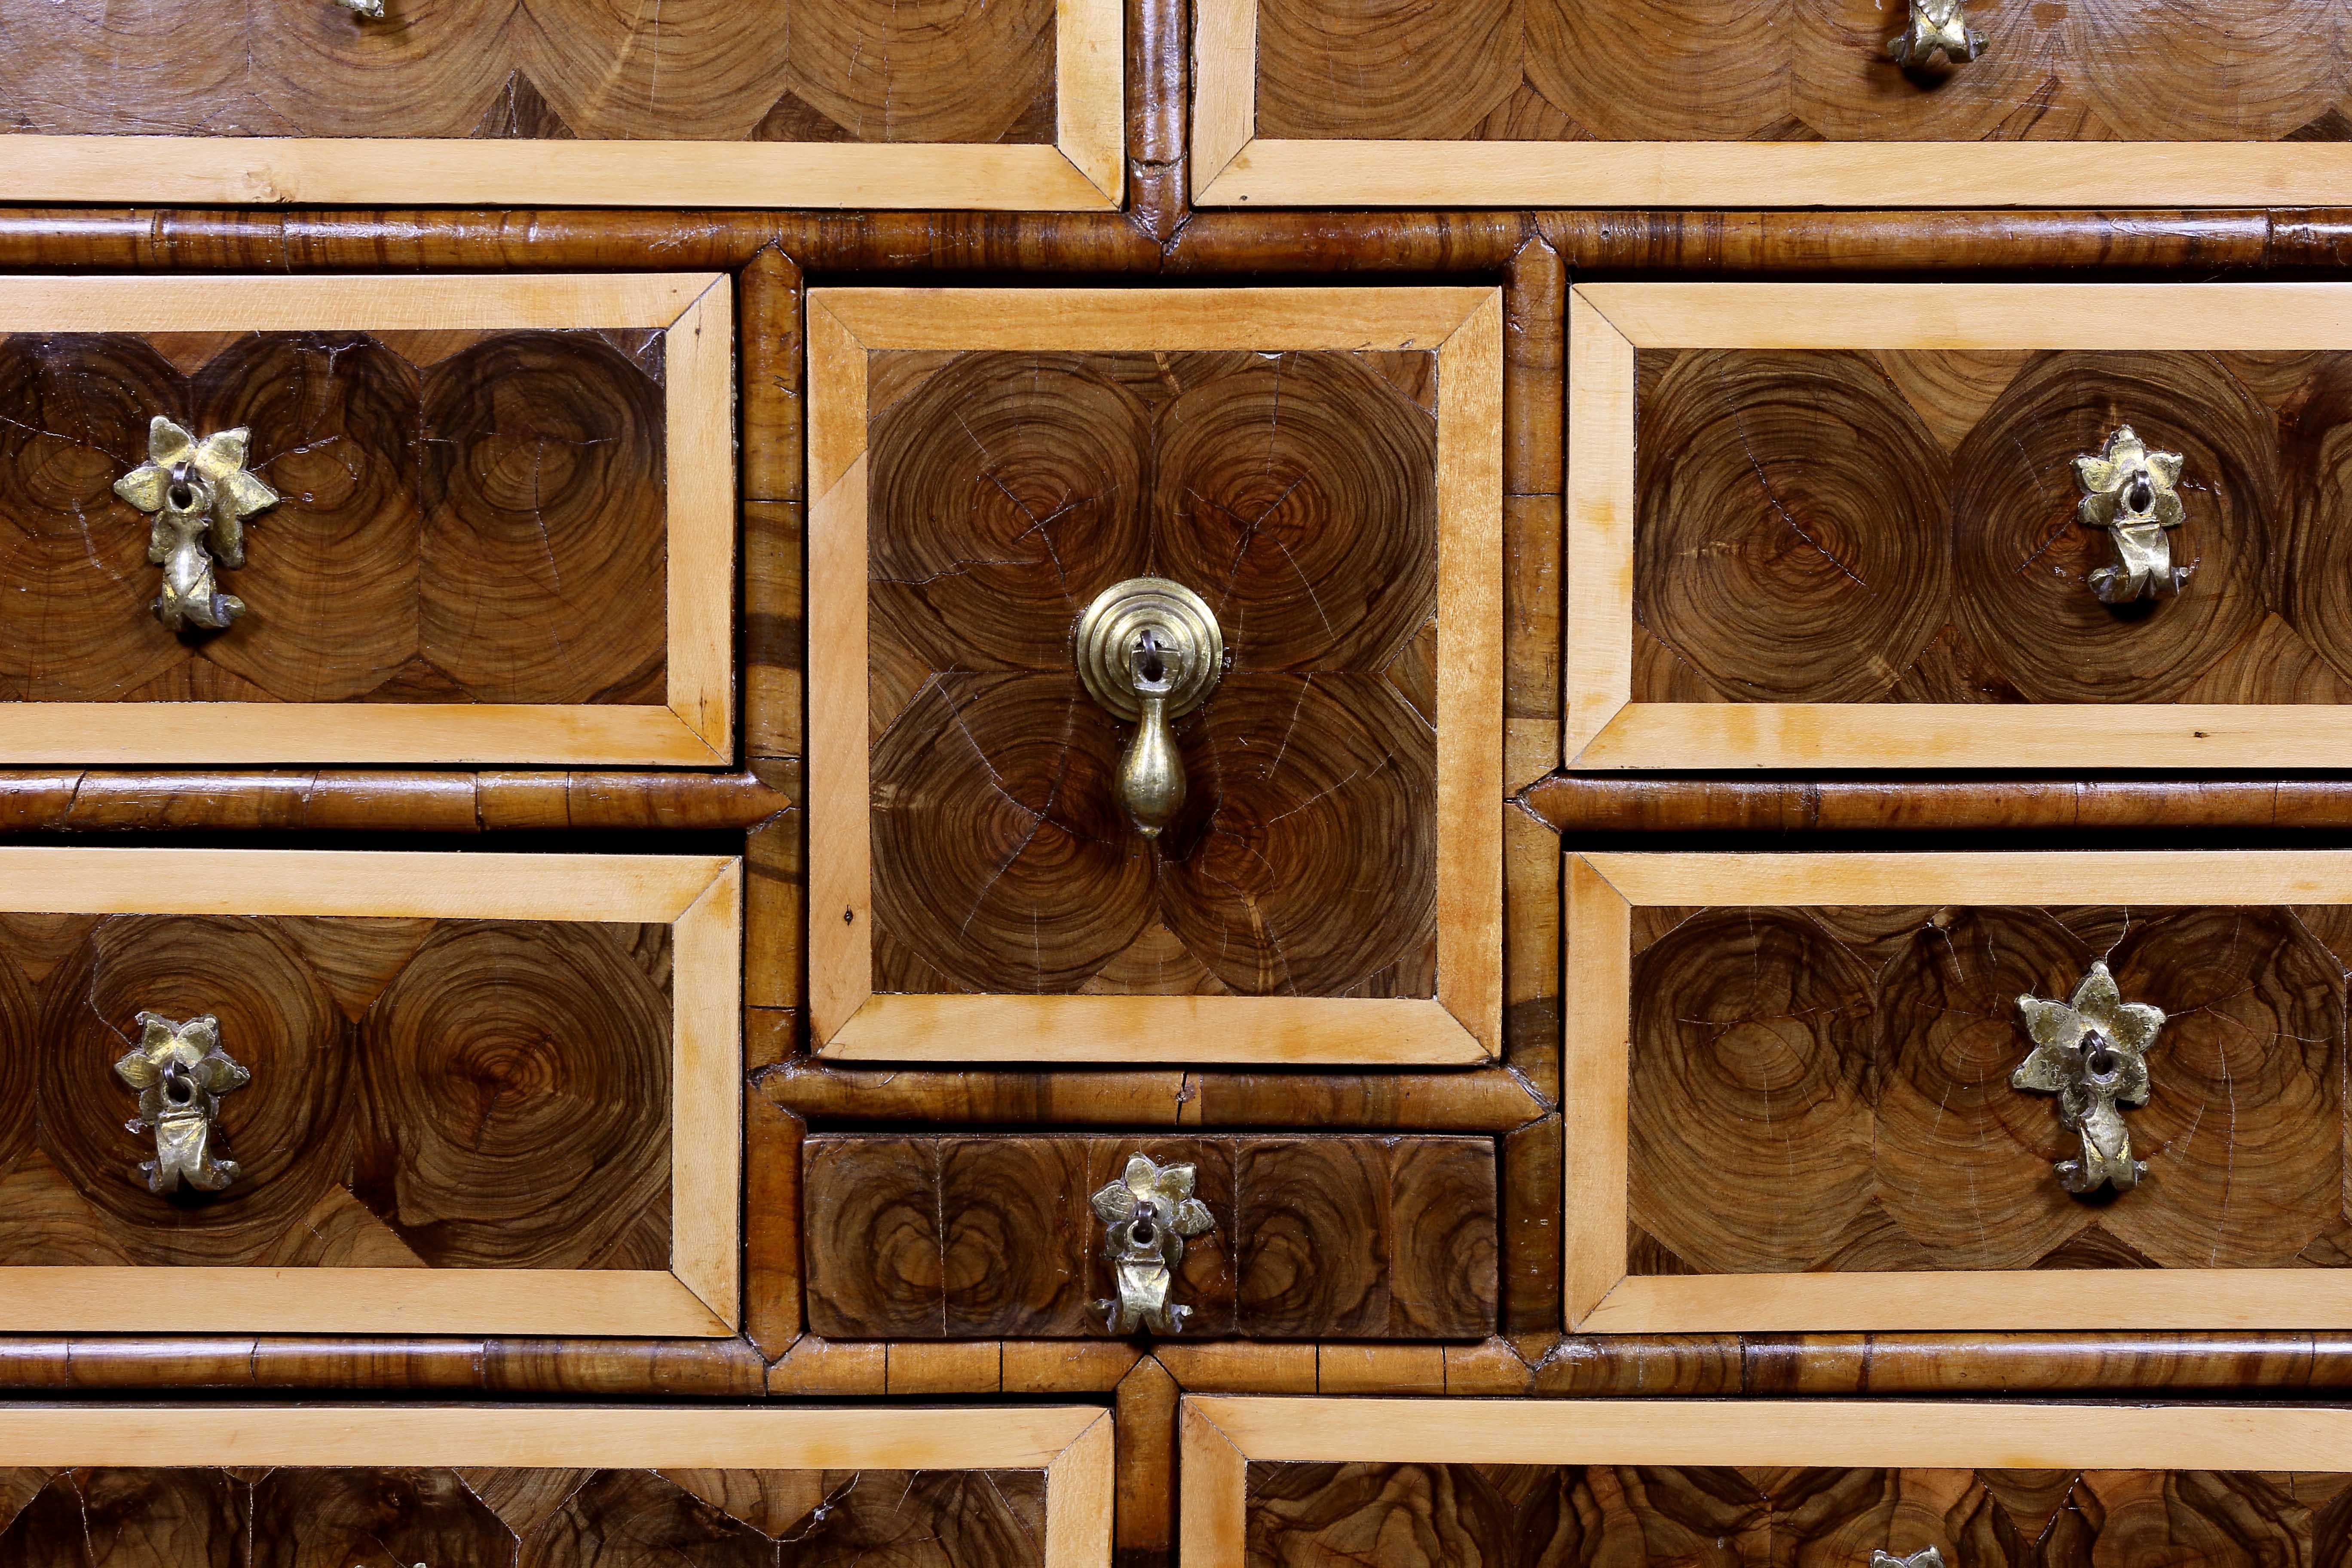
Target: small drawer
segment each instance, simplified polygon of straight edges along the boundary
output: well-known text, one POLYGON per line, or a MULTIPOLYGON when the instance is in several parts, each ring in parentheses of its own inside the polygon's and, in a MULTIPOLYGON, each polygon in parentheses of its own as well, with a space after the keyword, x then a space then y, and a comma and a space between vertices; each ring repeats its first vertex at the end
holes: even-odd
POLYGON ((1493 289, 1158 290, 816 289, 810 294, 810 963, 814 1043, 824 1056, 861 1059, 1465 1063, 1496 1053, 1500 1014, 1500 296, 1493 289))
POLYGON ((812 1331, 831 1339, 1127 1337, 1140 1333, 1256 1339, 1478 1339, 1496 1331, 1496 1165, 1493 1141, 1455 1135, 1166 1137, 822 1135, 808 1138, 803 1160, 809 1312, 812 1331))
POLYGON ((19 1109, 0 1129, 0 1330, 68 1332, 154 1332, 163 1312, 215 1333, 729 1334, 739 1321, 740 861, 715 858, 0 847, 0 1101, 19 1109))
POLYGON ((2352 642, 2338 585, 2352 568, 2352 537, 2338 526, 2352 457, 2352 286, 1599 285, 1571 298, 1567 762, 1574 768, 2321 767, 2352 763, 2352 642))
POLYGON ((0 647, 0 763, 508 763, 716 765, 731 762, 733 504, 731 286, 719 273, 600 277, 0 279, 0 541, 10 619, 0 647))
POLYGON ((2352 1325, 2352 1221, 2345 1205, 2347 954, 2352 954, 2352 854, 2139 852, 1570 856, 1566 1000, 1566 1297, 1571 1325, 1587 1331, 2339 1330, 2352 1325))
POLYGON ((1070 1406, 926 1408, 438 1405, 343 1408, 168 1405, 0 1407, 0 1562, 30 1565, 344 1564, 482 1568, 494 1564, 696 1564, 699 1568, 772 1568, 778 1563, 908 1562, 1008 1568, 1109 1568, 1114 1433, 1108 1411, 1070 1406))
POLYGON ((1613 1563, 1802 1563, 1833 1568, 2020 1568, 2049 1563, 2243 1564, 2325 1561, 2342 1542, 2352 1500, 2352 1411, 2318 1408, 1980 1403, 1190 1397, 1181 1405, 1181 1568, 1223 1568, 1245 1562, 1328 1568, 1393 1563, 1609 1562, 1613 1563))
POLYGON ((1691 208, 2218 205, 2322 203, 2336 199, 2352 165, 2339 15, 2319 0, 2050 5, 2014 0, 1471 0, 1456 5, 1356 0, 1220 0, 1201 9, 1193 55, 1192 174, 1200 205, 1691 208))
POLYGON ((5 201, 349 205, 1115 208, 1121 190, 1121 11, 1118 0, 1011 0, 908 7, 885 0, 760 0, 749 5, 621 5, 586 0, 278 0, 226 10, 193 0, 149 0, 132 16, 106 0, 64 0, 4 39, 13 100, 0 183, 5 201))

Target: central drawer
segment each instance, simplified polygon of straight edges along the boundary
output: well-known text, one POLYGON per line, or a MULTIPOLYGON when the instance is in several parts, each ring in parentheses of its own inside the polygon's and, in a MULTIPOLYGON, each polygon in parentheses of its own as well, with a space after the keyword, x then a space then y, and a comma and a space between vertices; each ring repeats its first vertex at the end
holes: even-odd
POLYGON ((727 1334, 738 1321, 740 862, 708 857, 12 848, 0 850, 0 1099, 20 1111, 0 1125, 0 1329, 146 1332, 194 1312, 205 1332, 727 1334))

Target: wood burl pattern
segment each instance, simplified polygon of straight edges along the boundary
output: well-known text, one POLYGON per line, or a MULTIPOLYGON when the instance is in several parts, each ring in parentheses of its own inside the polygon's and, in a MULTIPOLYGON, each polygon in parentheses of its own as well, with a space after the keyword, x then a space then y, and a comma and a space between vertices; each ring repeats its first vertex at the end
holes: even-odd
POLYGON ((1153 1138, 819 1134, 804 1144, 804 1183, 810 1329, 830 1339, 1108 1337, 1105 1317, 1093 1304, 1117 1294, 1090 1194, 1117 1177, 1131 1153, 1196 1167, 1196 1193, 1215 1218, 1215 1230, 1189 1241, 1171 1300, 1192 1310, 1185 1336, 1270 1339, 1477 1338, 1496 1331, 1497 1191, 1493 1142, 1482 1138, 1296 1136, 1153 1138))
POLYGON ((12 594, 8 636, 0 638, 0 701, 660 703, 665 693, 667 635, 666 454, 662 336, 650 331, 456 332, 16 335, 0 339, 0 564, 12 594), (225 633, 174 635, 152 612, 161 572, 146 560, 150 520, 111 492, 114 480, 144 459, 150 419, 160 413, 201 434, 243 425, 252 429, 249 466, 284 498, 247 522, 247 563, 220 578, 249 611, 225 633))
POLYGON ((671 937, 666 926, 418 919, 0 914, 0 1096, 23 1110, 0 1125, 0 1267, 157 1265, 663 1269, 670 1264, 671 937), (250 1084, 222 1099, 221 1123, 243 1174, 221 1193, 154 1195, 138 1171, 153 1141, 125 1127, 137 1106, 111 1067, 137 1037, 141 1011, 219 1017, 223 1049, 253 1074, 250 1084))
POLYGON ((672 0, 648 6, 605 0, 389 0, 383 20, 364 20, 328 0, 209 9, 194 18, 181 0, 67 0, 50 6, 0 5, 0 53, 12 82, 0 131, 81 135, 457 138, 903 142, 1052 142, 1056 121, 1055 0, 672 0))
POLYGON ((1633 1274, 2101 1268, 2267 1268, 2352 1264, 2352 1219, 2346 1199, 2347 952, 2352 952, 2352 916, 2326 908, 1727 908, 1635 910, 1628 1183, 1633 1274), (2150 1056, 2151 1100, 2124 1116, 2147 1179, 2131 1194, 2073 1197, 2053 1179, 2052 1163, 2080 1153, 2047 1097, 2010 1087, 2032 1044, 2018 1023, 2017 996, 2063 997, 2103 957, 2127 999, 2160 1006, 2169 1016, 2150 1056))
POLYGON ((2205 1471, 1693 1468, 1252 1461, 1246 1468, 1245 1531, 1247 1568, 1566 1568, 1578 1564, 1867 1564, 1878 1550, 1902 1558, 1933 1546, 1946 1563, 2051 1568, 2168 1568, 2172 1565, 2315 1565, 2338 1562, 2352 1522, 2352 1475, 2205 1471))
POLYGON ((1043 1470, 967 1471, 373 1468, 190 1469, 91 1468, 57 1470, 0 1469, 0 1568, 843 1568, 858 1563, 905 1568, 1028 1568, 1044 1563, 1045 1479, 1043 1470))
POLYGON ((1435 983, 1435 353, 894 353, 871 356, 870 697, 875 990, 881 992, 1216 994, 1429 997, 1435 983), (1105 587, 1144 574, 1172 577, 1203 595, 1223 627, 1228 669, 1205 706, 1175 725, 1190 796, 1155 848, 1125 821, 1112 781, 1130 730, 1094 704, 1073 666, 1076 616, 1105 587))
POLYGON ((2341 704, 2352 696, 2352 548, 2339 524, 2352 478, 2352 356, 2341 353, 1745 351, 1646 351, 1638 355, 1633 699, 1639 702, 2341 704), (2115 556, 2105 531, 2080 524, 2073 458, 2096 451, 2125 424, 2158 449, 2183 453, 2187 522, 2171 535, 2174 557, 2194 574, 2178 597, 2114 609, 2098 602, 2085 580, 2115 556))
POLYGON ((2352 135, 2343 8, 2308 0, 2081 0, 2062 6, 2020 0, 1970 0, 1967 12, 1988 43, 1977 61, 1908 74, 1885 53, 1906 8, 1897 0, 1257 0, 1255 133, 1265 138, 1538 141, 2218 141, 2341 140, 2352 135))

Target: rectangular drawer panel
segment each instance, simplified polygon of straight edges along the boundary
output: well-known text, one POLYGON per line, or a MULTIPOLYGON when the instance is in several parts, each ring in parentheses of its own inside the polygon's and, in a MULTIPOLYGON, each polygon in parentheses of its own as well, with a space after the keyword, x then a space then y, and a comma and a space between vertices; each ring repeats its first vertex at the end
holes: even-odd
POLYGON ((1413 1135, 1146 1138, 1005 1135, 955 1137, 820 1134, 806 1141, 804 1191, 811 1328, 830 1339, 1107 1337, 1113 1332, 1099 1304, 1118 1296, 1109 1226, 1092 1199, 1123 1181, 1133 1156, 1188 1168, 1212 1228, 1185 1239, 1168 1300, 1187 1311, 1182 1334, 1269 1339, 1479 1338, 1495 1332, 1497 1289, 1495 1146, 1482 1138, 1413 1135))
POLYGON ((2352 1323, 2352 1225, 2345 1199, 2346 953, 2352 952, 2352 858, 2340 853, 1572 855, 1570 900, 1567 1284, 1571 1321, 1591 1331, 2337 1328, 2352 1323))
POLYGON ((727 1333, 738 1321, 739 861, 713 858, 5 848, 0 858, 0 1083, 19 1114, 0 1137, 0 1327, 21 1331, 151 1331, 160 1299, 199 1304, 210 1332, 727 1333))
POLYGON ((0 280, 0 552, 8 563, 12 629, 0 643, 0 761, 17 763, 574 763, 718 764, 731 761, 732 368, 730 283, 719 273, 623 277, 45 279, 0 280), (241 428, 247 480, 206 474, 212 439, 241 428), (255 480, 276 498, 224 529, 229 487, 255 480), (167 586, 189 607, 172 625, 161 605, 167 586), (177 523, 170 493, 196 514, 193 530, 177 523), (153 493, 124 492, 155 472, 153 493), (168 442, 207 441, 191 456, 168 442))
POLYGON ((1066 1406, 937 1409, 440 1406, 353 1408, 19 1405, 0 1409, 0 1562, 30 1565, 100 1563, 118 1568, 332 1563, 473 1568, 518 1563, 771 1568, 780 1562, 902 1561, 904 1552, 945 1568, 1108 1568, 1110 1560, 1112 1421, 1106 1410, 1066 1406))
POLYGON ((2327 765, 2352 758, 2352 647, 2332 589, 2352 565, 2336 518, 2352 399, 2352 289, 2342 286, 1605 285, 1581 287, 1571 299, 1569 763, 1578 768, 2033 766, 2062 768, 2327 765), (2124 544, 2152 549, 2151 595, 2115 603, 2124 544), (2142 502, 2148 522, 2106 527, 2142 502))
POLYGON ((1263 1562, 1329 1568, 1373 1561, 1873 1563, 1983 1565, 2189 1561, 2211 1564, 2323 1560, 2352 1520, 2352 1410, 2210 1406, 1976 1404, 1248 1398, 1191 1395, 1181 1401, 1181 1568, 1263 1562))
POLYGON ((856 1059, 1466 1064, 1497 1052, 1500 1012, 1500 296, 1491 288, 1368 289, 816 289, 810 294, 811 1022, 820 1053, 856 1059), (1146 635, 1171 639, 1155 660, 1202 677, 1163 695, 1161 768, 1149 769, 1134 659, 1146 635), (1139 796, 1127 766, 1163 784, 1139 796), (1139 604, 1131 622, 1090 608, 1139 604))

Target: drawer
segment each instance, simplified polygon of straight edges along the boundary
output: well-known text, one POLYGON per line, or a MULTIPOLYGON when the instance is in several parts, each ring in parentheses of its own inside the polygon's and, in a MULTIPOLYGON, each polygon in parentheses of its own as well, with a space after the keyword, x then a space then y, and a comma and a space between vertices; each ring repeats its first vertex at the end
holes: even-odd
POLYGON ((1500 300, 1492 289, 1247 290, 814 289, 810 295, 810 970, 814 1047, 835 1058, 1462 1063, 1496 1052, 1500 1013, 1500 300))
POLYGON ((902 6, 887 0, 795 0, 640 7, 583 0, 275 0, 223 12, 191 0, 150 0, 131 15, 106 0, 66 0, 34 14, 14 10, 0 51, 14 86, 0 200, 111 203, 614 206, 1111 208, 1121 192, 1121 17, 1118 0, 1027 0, 902 6))
POLYGON ((1612 285, 1586 285, 1572 295, 1567 760, 1573 768, 2046 767, 2074 772, 2139 767, 2326 766, 2352 761, 2352 646, 2338 603, 2352 549, 2335 521, 2352 467, 2352 287, 2317 286, 1612 285))
POLYGON ((1497 1200, 1494 1142, 1458 1135, 1176 1137, 818 1135, 806 1140, 803 1177, 810 1328, 828 1339, 1129 1337, 1137 1333, 1255 1339, 1480 1339, 1496 1331, 1497 1200), (1138 1307, 1122 1314, 1109 1310, 1134 1291, 1138 1307))
POLYGON ((1181 1410, 1181 1568, 1279 1563, 1302 1568, 1361 1564, 1609 1561, 1613 1563, 1800 1563, 1868 1568, 2189 1562, 2229 1565, 2326 1560, 2352 1517, 2352 1410, 2284 1407, 1737 1400, 1721 1402, 1185 1397, 1181 1410))
POLYGON ((1201 7, 1194 66, 1193 184, 1200 204, 1685 207, 2184 206, 2325 202, 2352 170, 2341 11, 2318 0, 2210 0, 2058 5, 2026 0, 1213 0, 1201 7))
POLYGON ((739 1321, 740 861, 714 858, 0 847, 0 1100, 23 1110, 0 1130, 0 1330, 71 1332, 154 1331, 163 1300, 216 1333, 728 1334, 739 1321))
POLYGON ((2340 1329, 2352 1324, 2352 1222, 2346 1210, 2346 963, 2352 947, 2352 857, 2341 852, 2138 852, 1570 856, 1566 1009, 1567 1290, 1570 1323, 1590 1331, 2340 1329))
POLYGON ((370 763, 723 764, 731 761, 733 546, 731 287, 720 273, 598 277, 0 279, 0 555, 7 563, 10 632, 0 643, 0 763, 370 763))
POLYGON ((363 1408, 179 1405, 0 1407, 0 1562, 52 1568, 258 1568, 312 1563, 367 1568, 695 1564, 699 1568, 772 1568, 780 1562, 918 1562, 947 1568, 1109 1568, 1113 1424, 1104 1409, 1047 1405, 994 1408, 401 1406, 363 1408))

